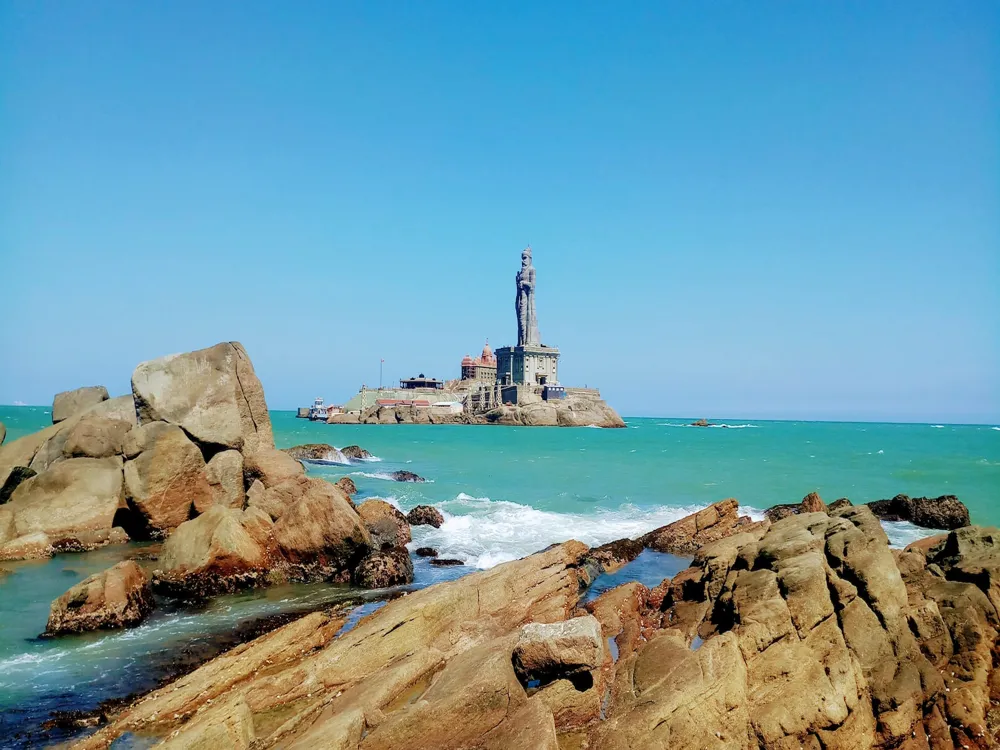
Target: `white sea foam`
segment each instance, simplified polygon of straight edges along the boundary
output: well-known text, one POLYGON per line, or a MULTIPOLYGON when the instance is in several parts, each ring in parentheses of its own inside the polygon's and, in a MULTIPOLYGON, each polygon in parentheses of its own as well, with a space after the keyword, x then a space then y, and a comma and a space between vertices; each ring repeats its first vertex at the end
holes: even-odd
POLYGON ((917 540, 942 533, 941 531, 923 528, 908 522, 902 521, 882 521, 881 523, 889 539, 890 546, 898 548, 902 548, 917 540))
MULTIPOLYGON (((545 511, 511 501, 495 501, 486 497, 476 498, 461 492, 455 499, 437 504, 445 519, 439 530, 429 526, 412 527, 413 548, 428 546, 437 549, 441 558, 458 558, 471 566, 484 569, 531 554, 552 544, 574 539, 593 546, 625 537, 635 537, 688 515, 701 507, 659 507, 646 509, 626 504, 614 510, 599 510, 590 514, 576 514, 545 511)), ((743 507, 742 511, 754 517, 763 517, 757 510, 743 507)))
MULTIPOLYGON (((352 476, 359 476, 369 478, 395 482, 403 484, 415 484, 412 482, 401 482, 387 472, 371 472, 357 471, 349 473, 352 476)), ((425 480, 419 484, 428 483, 432 483, 435 481, 431 479, 423 479, 425 480)))
POLYGON ((992 429, 990 430, 996 431, 1000 431, 1000 426, 994 426, 990 428, 992 429))
POLYGON ((699 428, 736 429, 759 428, 759 425, 749 423, 737 424, 720 423, 716 424, 701 425, 697 425, 689 423, 679 423, 665 422, 656 424, 659 426, 663 426, 681 428, 699 428))

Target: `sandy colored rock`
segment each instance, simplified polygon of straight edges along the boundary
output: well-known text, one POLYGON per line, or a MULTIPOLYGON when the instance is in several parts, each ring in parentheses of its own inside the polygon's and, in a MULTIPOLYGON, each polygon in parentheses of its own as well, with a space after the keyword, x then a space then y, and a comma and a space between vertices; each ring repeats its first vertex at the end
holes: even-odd
POLYGON ((141 422, 165 421, 179 426, 198 443, 250 452, 263 448, 274 448, 272 430, 262 387, 254 372, 252 364, 243 347, 237 342, 225 342, 209 348, 187 353, 171 355, 139 364, 133 373, 132 382, 133 395, 141 422))
POLYGON ((269 517, 258 509, 252 508, 241 511, 216 504, 199 516, 180 525, 165 541, 159 560, 159 566, 154 576, 154 587, 163 593, 188 598, 201 598, 261 583, 274 558, 271 536, 274 527, 269 517))
POLYGON ((0 561, 42 559, 50 557, 55 553, 48 535, 42 532, 35 532, 14 538, 0 545, 0 561))
POLYGON ((267 489, 287 480, 305 476, 305 470, 301 462, 293 458, 285 452, 270 448, 263 448, 254 452, 244 452, 244 465, 245 483, 250 484, 258 478, 267 489))
POLYGON ((397 547, 372 552, 359 563, 352 573, 352 582, 359 587, 372 589, 389 587, 408 584, 413 582, 413 566, 412 561, 406 549, 397 547))
POLYGON ((349 477, 342 477, 333 484, 338 487, 350 498, 357 493, 357 487, 353 480, 349 477))
POLYGON ((62 445, 62 453, 66 458, 80 457, 105 458, 121 454, 125 436, 133 427, 129 421, 88 414, 84 414, 79 421, 66 431, 66 438, 62 445))
MULTIPOLYGON (((220 504, 231 508, 242 509, 246 502, 246 494, 244 490, 244 463, 242 454, 234 450, 226 450, 215 455, 206 463, 205 472, 211 491, 211 504, 220 504)), ((200 513, 206 511, 208 506, 201 506, 197 497, 194 502, 196 512, 200 513)))
POLYGON ((481 746, 483 750, 560 750, 553 716, 544 700, 538 696, 530 699, 507 717, 493 730, 489 733, 481 746))
POLYGON ((126 494, 130 506, 141 519, 144 528, 134 532, 143 536, 162 537, 192 517, 196 507, 210 507, 214 499, 202 453, 179 426, 156 421, 133 429, 126 438, 126 453, 131 456, 137 450, 141 451, 123 465, 126 494))
POLYGON ((59 393, 55 395, 52 408, 52 423, 56 424, 79 414, 100 403, 109 399, 109 394, 105 386, 89 386, 59 393))
POLYGON ((136 562, 130 560, 121 562, 105 571, 91 576, 72 587, 52 603, 45 634, 50 635, 82 632, 92 630, 132 627, 140 623, 152 611, 154 604, 149 579, 136 562))
POLYGON ((604 657, 604 642, 599 621, 592 614, 556 623, 531 623, 522 627, 513 654, 513 664, 518 677, 524 682, 539 680, 546 682, 558 677, 564 677, 600 667, 604 657))
POLYGON ((334 461, 338 459, 339 450, 336 447, 328 444, 304 444, 282 449, 282 452, 297 460, 323 460, 334 461))
POLYGON ((373 498, 366 501, 357 506, 357 513, 371 536, 372 546, 376 549, 398 548, 403 547, 411 541, 411 532, 406 517, 397 509, 383 500, 373 498))
POLYGON ((25 480, 16 488, 7 504, 1 507, 13 513, 15 537, 44 532, 55 545, 65 539, 73 540, 85 548, 108 542, 119 509, 124 508, 124 498, 121 457, 103 459, 83 458, 67 459, 43 473, 25 480))
POLYGON ((372 548, 372 540, 361 520, 340 489, 322 479, 308 478, 303 496, 284 510, 274 527, 274 538, 281 554, 290 565, 294 577, 311 579, 328 578, 353 568, 372 548))
POLYGON ((341 453, 346 457, 352 460, 359 461, 371 460, 374 457, 368 451, 356 445, 350 445, 341 449, 341 453))
POLYGON ((639 540, 645 547, 661 552, 675 554, 693 554, 702 546, 730 535, 761 526, 766 526, 768 522, 752 523, 748 517, 741 517, 738 512, 739 504, 737 500, 731 498, 719 502, 680 520, 645 534, 639 540))
POLYGON ((440 528, 444 522, 444 518, 441 512, 432 506, 424 505, 418 505, 408 512, 406 516, 406 520, 411 526, 422 525, 429 525, 435 528, 440 528))
MULTIPOLYGON (((780 505, 774 506, 765 511, 765 516, 769 521, 774 522, 791 515, 795 515, 800 513, 825 512, 834 508, 828 508, 817 492, 811 492, 803 498, 800 503, 780 505)), ((841 503, 836 508, 844 507, 845 504, 841 503)), ((849 500, 846 505, 850 505, 849 500)))

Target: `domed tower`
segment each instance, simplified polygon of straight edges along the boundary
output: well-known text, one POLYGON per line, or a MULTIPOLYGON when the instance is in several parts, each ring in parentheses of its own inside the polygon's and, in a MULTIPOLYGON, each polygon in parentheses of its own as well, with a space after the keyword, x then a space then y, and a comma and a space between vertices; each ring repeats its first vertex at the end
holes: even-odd
POLYGON ((481 354, 481 361, 484 366, 496 368, 496 359, 491 348, 490 347, 487 339, 481 354))

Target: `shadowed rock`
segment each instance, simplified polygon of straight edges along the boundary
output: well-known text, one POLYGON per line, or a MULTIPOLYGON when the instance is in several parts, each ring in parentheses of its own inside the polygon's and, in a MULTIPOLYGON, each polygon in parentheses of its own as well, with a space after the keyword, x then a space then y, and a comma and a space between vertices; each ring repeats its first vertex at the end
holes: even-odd
POLYGON ((919 497, 914 498, 901 494, 891 499, 875 501, 868 504, 874 514, 883 520, 894 521, 907 521, 925 528, 950 530, 967 526, 971 523, 969 512, 965 505, 954 495, 947 495, 934 498, 919 497))
POLYGON ((440 528, 444 521, 443 516, 440 511, 432 506, 422 505, 418 505, 406 514, 406 519, 411 526, 424 525, 429 525, 435 528, 440 528))
POLYGON ((371 537, 373 547, 377 549, 405 547, 411 540, 411 532, 406 517, 397 509, 385 501, 378 499, 369 499, 357 506, 357 512, 371 537))
POLYGON ((363 559, 353 571, 352 580, 355 584, 364 588, 382 588, 413 583, 413 565, 406 548, 397 548, 374 551, 363 559))

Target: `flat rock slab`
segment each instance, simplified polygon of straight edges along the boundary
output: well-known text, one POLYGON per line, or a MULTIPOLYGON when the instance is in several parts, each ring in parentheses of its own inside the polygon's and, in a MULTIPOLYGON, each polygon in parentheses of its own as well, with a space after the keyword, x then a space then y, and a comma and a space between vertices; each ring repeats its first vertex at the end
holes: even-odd
POLYGON ((599 621, 592 614, 562 622, 550 623, 530 623, 522 627, 517 644, 513 652, 513 661, 516 672, 523 682, 538 680, 545 682, 555 678, 571 675, 597 668, 604 662, 604 641, 599 621))

